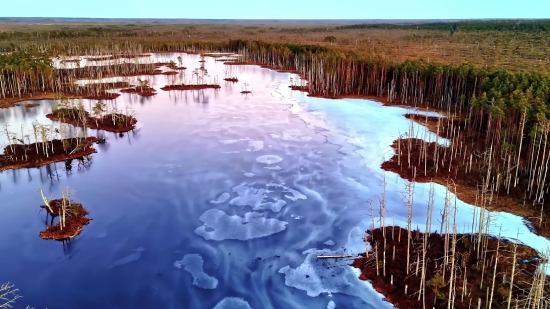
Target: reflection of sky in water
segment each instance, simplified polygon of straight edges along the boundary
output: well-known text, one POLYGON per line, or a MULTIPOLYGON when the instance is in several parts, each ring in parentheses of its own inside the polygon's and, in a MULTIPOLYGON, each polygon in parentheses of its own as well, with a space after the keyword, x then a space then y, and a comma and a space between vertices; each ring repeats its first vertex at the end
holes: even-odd
MULTIPOLYGON (((118 308, 336 308, 389 308, 367 283, 357 280, 357 271, 349 267, 350 261, 318 261, 316 254, 352 254, 365 251, 361 236, 371 223, 366 201, 380 196, 383 174, 380 164, 394 153, 389 146, 397 135, 407 132, 409 123, 403 116, 407 110, 362 100, 329 100, 307 97, 303 92, 293 92, 287 87, 292 74, 278 73, 254 66, 232 68, 240 83, 234 84, 221 81, 222 89, 187 92, 166 92, 159 89, 175 77, 158 75, 148 77, 159 93, 149 99, 126 93, 113 102, 120 110, 129 105, 138 113, 138 129, 122 135, 91 131, 108 139, 106 144, 100 145, 89 166, 81 166, 75 161, 71 172, 65 172, 63 162, 38 169, 0 172, 0 249, 4 263, 0 263, 0 282, 13 281, 25 296, 20 302, 39 308, 99 308, 117 304, 118 308), (74 198, 85 205, 93 219, 78 238, 68 245, 42 240, 37 235, 44 226, 45 214, 38 211, 41 200, 38 190, 57 197, 66 185, 76 190, 74 198), (250 84, 255 91, 247 97, 239 93, 243 82, 250 84), (72 297, 54 297, 61 289, 72 297)), ((39 107, 28 109, 20 107, 0 110, 0 126, 8 122, 17 133, 21 126, 30 133, 32 120, 51 123, 45 116, 55 103, 42 101, 39 107)), ((519 217, 496 212, 492 231, 513 238, 519 232, 521 241, 543 250, 548 241, 530 233, 519 217)), ((387 224, 406 224, 407 210, 402 199, 404 184, 397 175, 387 173, 387 224)), ((412 226, 424 226, 429 184, 416 184, 412 226)), ((469 230, 473 207, 458 201, 458 228, 469 230)), ((224 64, 208 57, 205 65, 211 76, 223 77, 224 64)), ((183 55, 184 65, 190 71, 201 66, 196 55, 183 55)), ((437 184, 434 216, 442 209, 445 191, 437 184)), ((161 61, 176 60, 177 54, 154 55, 161 61)), ((423 135, 422 127, 415 125, 416 134, 423 135)), ((94 103, 84 99, 85 106, 94 103)))

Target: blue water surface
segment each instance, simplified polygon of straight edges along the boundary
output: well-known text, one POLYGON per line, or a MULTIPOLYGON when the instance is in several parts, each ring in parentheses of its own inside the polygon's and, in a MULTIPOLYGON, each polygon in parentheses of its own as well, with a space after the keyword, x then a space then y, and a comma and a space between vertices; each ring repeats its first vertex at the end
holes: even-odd
MULTIPOLYGON (((316 255, 357 254, 365 250, 361 237, 372 222, 366 200, 377 202, 386 178, 387 224, 406 222, 407 209, 403 202, 404 181, 394 174, 382 171, 379 165, 393 153, 389 146, 398 135, 407 132, 410 123, 403 116, 408 110, 365 100, 336 100, 312 98, 288 88, 291 75, 253 66, 240 66, 232 68, 240 83, 234 84, 222 81, 224 64, 208 57, 205 66, 211 79, 220 78, 221 89, 186 92, 164 92, 159 87, 189 78, 192 70, 199 66, 198 56, 182 54, 188 75, 148 77, 159 93, 149 99, 126 93, 114 101, 118 109, 133 108, 139 121, 137 129, 122 135, 91 130, 89 134, 107 138, 107 143, 95 146, 98 151, 85 165, 74 161, 72 171, 66 171, 64 161, 40 168, 0 172, 0 282, 13 281, 24 297, 17 302, 39 309, 146 308, 256 308, 392 308, 368 284, 357 279, 357 272, 349 266, 351 259, 335 261, 317 259, 316 255), (73 198, 89 210, 92 221, 75 240, 67 244, 43 240, 37 235, 46 225, 46 214, 40 211, 40 189, 53 198, 58 198, 65 187, 76 190, 73 198), (253 94, 241 95, 243 82, 249 84, 253 94)), ((12 131, 30 130, 32 121, 51 123, 45 116, 56 105, 55 101, 40 101, 40 107, 28 109, 22 107, 0 110, 0 125, 10 124, 12 131)), ((494 229, 505 223, 502 234, 514 238, 519 230, 524 242, 540 247, 548 243, 528 231, 520 217, 498 213, 494 229)), ((428 184, 418 184, 415 190, 414 225, 424 225, 428 184)), ((473 207, 459 201, 458 226, 466 229, 470 226, 473 207)), ((436 185, 436 214, 443 205, 444 189, 436 185)), ((153 55, 159 60, 176 59, 178 54, 153 55)))

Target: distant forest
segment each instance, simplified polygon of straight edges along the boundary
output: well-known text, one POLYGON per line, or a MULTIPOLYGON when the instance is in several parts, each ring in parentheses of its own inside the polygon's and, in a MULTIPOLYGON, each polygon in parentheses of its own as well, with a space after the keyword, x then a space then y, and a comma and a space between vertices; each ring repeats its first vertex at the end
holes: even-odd
POLYGON ((360 24, 337 26, 336 29, 401 29, 405 30, 410 29, 433 30, 448 30, 455 26, 455 30, 474 31, 506 31, 529 32, 533 32, 534 33, 543 31, 545 32, 550 30, 550 19, 548 20, 505 20, 483 21, 464 21, 453 23, 440 22, 419 24, 365 24, 360 24))

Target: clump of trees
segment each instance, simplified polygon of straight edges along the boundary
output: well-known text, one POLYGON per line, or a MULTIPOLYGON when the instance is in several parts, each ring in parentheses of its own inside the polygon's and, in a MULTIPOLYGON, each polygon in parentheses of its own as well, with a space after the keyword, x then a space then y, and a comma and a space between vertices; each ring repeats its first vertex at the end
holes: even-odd
POLYGON ((32 123, 32 132, 25 132, 22 125, 19 132, 13 132, 10 128, 10 124, 5 124, 1 129, 2 133, 10 143, 5 147, 4 152, 0 157, 0 170, 42 166, 54 162, 64 160, 69 157, 74 157, 86 155, 96 151, 91 147, 98 138, 92 137, 88 137, 85 130, 78 131, 74 136, 70 137, 68 127, 62 124, 58 126, 50 125, 45 125, 36 121, 32 123))
POLYGON ((88 224, 92 220, 86 217, 88 212, 82 205, 71 200, 71 196, 74 194, 74 190, 67 188, 62 191, 62 197, 59 199, 50 200, 46 198, 42 190, 40 189, 41 196, 45 205, 41 206, 41 208, 45 209, 48 215, 51 216, 51 223, 44 231, 40 232, 40 237, 44 239, 52 239, 60 241, 69 241, 77 236, 82 230, 83 226, 88 224), (59 220, 54 226, 53 221, 55 217, 59 217, 59 220))
MULTIPOLYGON (((456 220, 457 216, 456 197, 451 199, 451 191, 447 190, 443 209, 437 219, 441 225, 436 226, 438 232, 433 233, 434 185, 429 186, 428 205, 424 232, 412 228, 412 217, 414 182, 406 183, 406 191, 403 195, 405 204, 408 209, 407 228, 393 225, 386 225, 384 190, 379 200, 379 225, 375 226, 374 216, 371 229, 367 233, 365 239, 369 246, 365 256, 354 261, 354 266, 361 269, 361 280, 371 280, 375 288, 386 296, 396 307, 404 309, 417 308, 465 309, 472 308, 545 308, 549 306, 550 281, 546 273, 550 252, 540 253, 531 248, 490 235, 489 228, 493 223, 492 213, 482 208, 475 208, 469 233, 459 234, 456 220)), ((481 189, 477 193, 485 205, 491 203, 492 193, 481 189)), ((375 215, 369 200, 371 216, 375 215)))
POLYGON ((63 99, 58 104, 57 108, 53 110, 51 114, 45 115, 50 119, 82 127, 86 133, 86 128, 99 129, 114 132, 124 132, 132 130, 137 122, 134 111, 128 106, 123 112, 119 111, 114 103, 109 105, 100 99, 94 106, 90 105, 87 110, 82 101, 83 100, 74 101, 63 99))

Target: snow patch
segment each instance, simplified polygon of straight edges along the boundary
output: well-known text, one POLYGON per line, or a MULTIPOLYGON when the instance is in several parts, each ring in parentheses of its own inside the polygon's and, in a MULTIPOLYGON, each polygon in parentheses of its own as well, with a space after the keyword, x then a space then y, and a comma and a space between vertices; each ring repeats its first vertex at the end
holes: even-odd
POLYGON ((278 166, 270 167, 272 166, 267 166, 263 168, 266 168, 264 169, 275 170, 282 170, 282 167, 278 166))
POLYGON ((241 298, 233 297, 226 297, 216 305, 213 309, 252 309, 248 303, 241 298))
POLYGON ((198 254, 187 254, 180 260, 174 262, 174 267, 179 268, 183 268, 192 275, 193 279, 193 285, 205 289, 215 289, 218 284, 218 280, 215 278, 206 274, 203 269, 204 259, 198 254))
POLYGON ((279 270, 279 273, 285 274, 285 285, 306 291, 308 296, 313 297, 319 296, 322 293, 343 293, 349 295, 356 295, 358 292, 347 276, 353 277, 353 273, 346 271, 349 267, 350 261, 345 259, 339 259, 335 261, 328 261, 324 259, 318 259, 316 255, 338 255, 342 252, 337 252, 326 249, 320 250, 314 249, 310 249, 303 252, 306 256, 305 260, 301 265, 294 269, 287 265, 279 270))
POLYGON ((271 164, 275 164, 281 162, 283 159, 281 157, 274 155, 262 155, 264 156, 257 157, 256 160, 257 162, 270 165, 271 164))
POLYGON ((217 200, 211 200, 210 203, 216 204, 225 203, 230 198, 230 194, 226 192, 224 192, 219 196, 217 200))
POLYGON ((236 215, 230 216, 218 209, 211 209, 206 211, 200 216, 200 220, 205 223, 196 229, 195 233, 207 240, 216 240, 220 241, 229 239, 246 240, 263 237, 278 233, 286 229, 288 222, 282 221, 275 219, 267 219, 261 213, 253 212, 246 213, 243 218, 236 215))
POLYGON ((274 202, 266 202, 264 201, 267 196, 266 194, 270 192, 266 189, 258 189, 253 187, 255 182, 248 183, 244 182, 232 188, 232 190, 238 194, 239 196, 231 200, 230 203, 231 205, 240 206, 251 206, 255 210, 262 210, 269 209, 275 212, 279 212, 287 203, 286 201, 277 199, 274 198, 274 202))

